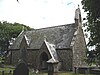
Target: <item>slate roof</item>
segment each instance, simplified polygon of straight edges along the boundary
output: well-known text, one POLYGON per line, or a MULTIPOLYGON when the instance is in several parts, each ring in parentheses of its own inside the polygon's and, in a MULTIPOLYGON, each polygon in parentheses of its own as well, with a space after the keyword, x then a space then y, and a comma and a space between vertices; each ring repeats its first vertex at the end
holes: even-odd
POLYGON ((70 48, 70 46, 72 39, 74 36, 75 30, 76 32, 76 26, 74 22, 73 24, 69 24, 57 26, 45 28, 37 29, 30 31, 26 31, 21 33, 14 42, 12 46, 11 45, 10 49, 19 49, 20 45, 20 43, 24 35, 26 35, 26 36, 29 40, 30 41, 29 48, 30 49, 39 49, 41 46, 44 40, 44 36, 46 36, 48 42, 49 42, 55 45, 56 48, 70 48))
POLYGON ((60 61, 55 61, 52 57, 51 59, 46 62, 49 63, 58 63, 60 61))
POLYGON ((53 58, 49 61, 47 61, 53 63, 54 62, 58 62, 58 58, 57 53, 55 47, 55 45, 53 44, 51 44, 45 40, 44 41, 45 43, 51 56, 53 58), (51 60, 52 60, 52 61, 51 62, 51 60))

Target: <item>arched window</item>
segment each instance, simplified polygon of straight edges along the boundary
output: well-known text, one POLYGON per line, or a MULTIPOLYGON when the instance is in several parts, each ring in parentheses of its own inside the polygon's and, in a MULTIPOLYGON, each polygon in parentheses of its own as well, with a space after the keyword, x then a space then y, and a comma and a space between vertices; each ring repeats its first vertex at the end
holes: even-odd
POLYGON ((47 62, 48 60, 48 56, 44 51, 40 56, 40 65, 42 70, 47 70, 48 68, 47 62))

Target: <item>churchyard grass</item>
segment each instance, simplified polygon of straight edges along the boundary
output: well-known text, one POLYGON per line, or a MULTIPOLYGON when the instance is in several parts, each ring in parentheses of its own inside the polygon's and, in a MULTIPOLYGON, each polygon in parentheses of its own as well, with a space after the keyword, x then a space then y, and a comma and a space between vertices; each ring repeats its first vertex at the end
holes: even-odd
MULTIPOLYGON (((58 75, 87 75, 85 74, 76 74, 72 72, 59 72, 58 75)), ((49 75, 46 73, 36 73, 38 74, 30 72, 30 75, 49 75)), ((87 74, 90 75, 94 75, 92 74, 87 74)))
MULTIPOLYGON (((87 74, 75 74, 72 72, 59 72, 58 75, 85 75, 87 74)), ((29 74, 32 75, 49 75, 46 73, 39 73, 37 74, 29 74)), ((89 74, 87 75, 92 75, 93 74, 89 74)))
MULTIPOLYGON (((12 75, 14 74, 10 73, 10 70, 12 70, 12 73, 14 69, 10 68, 0 68, 0 75, 2 75, 2 71, 4 71, 4 75, 12 75)), ((59 75, 86 75, 84 74, 75 74, 72 72, 59 72, 59 75)), ((29 75, 49 75, 46 73, 36 73, 38 74, 34 73, 33 73, 30 71, 29 75)), ((87 75, 91 75, 93 74, 89 74, 87 75)))
POLYGON ((2 75, 2 74, 4 70, 4 75, 12 75, 13 70, 15 69, 7 68, 0 68, 0 75, 2 75), (10 72, 11 70, 12 72, 10 72))

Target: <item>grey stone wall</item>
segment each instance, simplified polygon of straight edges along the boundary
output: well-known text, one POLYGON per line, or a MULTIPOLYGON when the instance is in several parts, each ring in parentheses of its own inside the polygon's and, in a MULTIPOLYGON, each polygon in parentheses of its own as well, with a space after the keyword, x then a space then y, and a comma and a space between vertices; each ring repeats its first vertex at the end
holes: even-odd
MULTIPOLYGON (((43 52, 45 52, 47 54, 48 58, 48 61, 51 57, 51 56, 45 44, 43 43, 40 49, 41 50, 27 50, 27 61, 28 65, 29 65, 36 69, 40 69, 41 67, 40 63, 41 65, 41 58, 40 57, 43 52)), ((58 60, 60 61, 58 65, 58 68, 61 70, 72 70, 72 63, 73 55, 72 57, 73 53, 72 55, 72 50, 62 49, 60 50, 56 50, 58 55, 58 60)), ((20 50, 16 50, 18 51, 12 51, 12 57, 11 60, 12 58, 12 63, 15 64, 17 64, 20 58, 20 50)))
POLYGON ((77 30, 77 34, 75 40, 75 42, 72 48, 73 48, 73 67, 78 66, 86 66, 86 62, 84 60, 86 57, 86 45, 84 36, 82 28, 79 26, 77 30))
POLYGON ((59 59, 60 63, 61 67, 60 65, 61 69, 62 70, 72 70, 72 58, 73 58, 72 54, 72 50, 57 50, 57 52, 59 59))
MULTIPOLYGON (((30 65, 35 68, 37 67, 37 63, 36 65, 37 62, 36 62, 39 50, 31 50, 27 51, 27 61, 28 65, 30 65)), ((11 59, 11 64, 16 65, 17 65, 20 58, 20 50, 15 50, 17 51, 12 51, 12 56, 11 54, 8 58, 9 63, 11 59)))
MULTIPOLYGON (((57 50, 58 57, 60 62, 58 66, 59 66, 60 70, 72 70, 72 57, 73 59, 72 54, 72 50, 57 50)), ((43 47, 39 50, 30 50, 26 51, 29 52, 27 54, 28 58, 27 62, 29 63, 27 64, 34 68, 38 68, 39 70, 40 64, 40 57, 38 57, 42 54, 40 53, 46 52, 50 60, 50 58, 51 58, 47 51, 45 47, 43 47)), ((17 64, 20 58, 20 50, 16 50, 18 51, 12 51, 12 64, 18 65, 17 64)))
POLYGON ((27 54, 28 58, 27 62, 28 60, 28 65, 29 65, 34 68, 37 68, 37 62, 36 62, 39 50, 32 50, 30 51, 31 50, 27 51, 28 53, 27 54))
POLYGON ((16 50, 18 51, 12 51, 11 63, 14 65, 18 65, 17 64, 20 58, 20 50, 16 50))

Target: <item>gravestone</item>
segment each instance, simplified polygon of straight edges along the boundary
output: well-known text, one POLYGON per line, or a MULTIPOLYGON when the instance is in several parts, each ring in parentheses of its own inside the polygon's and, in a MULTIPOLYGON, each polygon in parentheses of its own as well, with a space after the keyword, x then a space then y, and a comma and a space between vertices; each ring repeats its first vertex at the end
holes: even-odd
POLYGON ((98 75, 100 75, 100 69, 98 68, 99 69, 95 68, 97 69, 91 69, 91 74, 98 75))
POLYGON ((29 70, 26 64, 25 63, 22 63, 18 64, 13 73, 13 75, 29 75, 29 70))
POLYGON ((48 75, 58 75, 58 70, 57 66, 59 62, 58 61, 54 61, 51 57, 51 59, 47 61, 48 65, 48 75))

